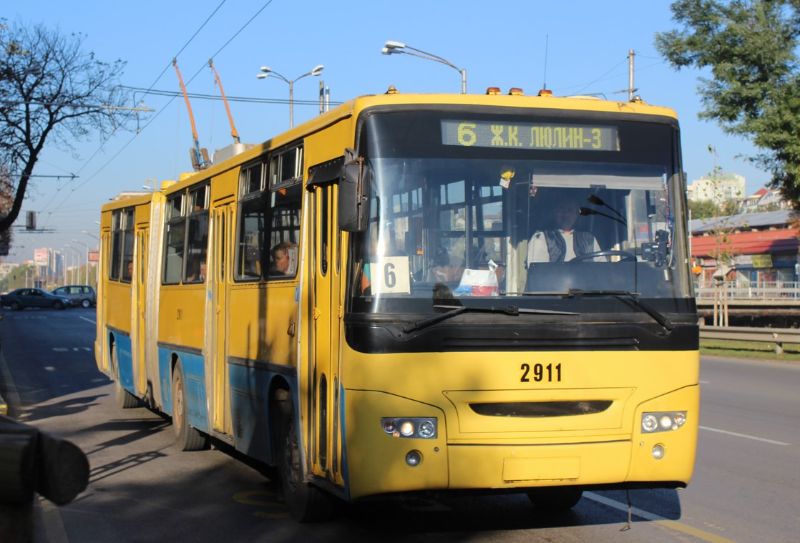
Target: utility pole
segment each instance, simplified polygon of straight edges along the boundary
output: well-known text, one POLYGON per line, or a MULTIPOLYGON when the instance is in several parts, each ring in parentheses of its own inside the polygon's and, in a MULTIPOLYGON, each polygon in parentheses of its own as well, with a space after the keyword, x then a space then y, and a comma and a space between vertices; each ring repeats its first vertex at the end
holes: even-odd
POLYGON ((628 56, 628 80, 629 78, 628 87, 628 102, 633 101, 634 93, 635 90, 634 85, 634 61, 635 53, 633 49, 629 49, 628 56))

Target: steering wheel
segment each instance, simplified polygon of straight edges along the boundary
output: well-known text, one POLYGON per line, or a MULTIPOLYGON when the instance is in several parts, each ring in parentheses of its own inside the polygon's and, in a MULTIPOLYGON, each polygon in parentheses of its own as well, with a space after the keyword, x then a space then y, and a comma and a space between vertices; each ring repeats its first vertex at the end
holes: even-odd
POLYGON ((578 256, 567 262, 571 263, 580 262, 594 259, 598 257, 608 257, 617 256, 621 259, 617 262, 636 262, 636 255, 628 251, 616 250, 603 250, 595 252, 588 253, 578 256))

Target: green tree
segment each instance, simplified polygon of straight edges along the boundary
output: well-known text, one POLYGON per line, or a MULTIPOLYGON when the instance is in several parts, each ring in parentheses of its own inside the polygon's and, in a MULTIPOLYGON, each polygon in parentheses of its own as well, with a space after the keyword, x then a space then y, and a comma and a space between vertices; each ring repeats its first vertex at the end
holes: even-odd
POLYGON ((689 208, 691 212, 691 219, 704 219, 716 217, 719 215, 719 207, 711 200, 693 200, 689 202, 689 208))
POLYGON ((796 208, 800 206, 800 60, 798 56, 800 29, 800 0, 677 0, 671 6, 674 20, 683 28, 656 34, 656 47, 674 68, 692 67, 710 70, 712 78, 700 78, 699 92, 704 106, 701 118, 718 121, 726 132, 750 138, 760 152, 750 159, 773 174, 771 182, 796 208))
POLYGON ((74 152, 74 143, 98 131, 102 135, 114 131, 130 117, 124 110, 126 98, 117 82, 122 73, 124 62, 105 63, 95 58, 94 54, 83 50, 83 36, 79 34, 66 35, 39 25, 8 24, 0 19, 0 161, 12 180, 10 208, 0 214, 0 231, 6 230, 18 217, 29 181, 46 142, 74 152))

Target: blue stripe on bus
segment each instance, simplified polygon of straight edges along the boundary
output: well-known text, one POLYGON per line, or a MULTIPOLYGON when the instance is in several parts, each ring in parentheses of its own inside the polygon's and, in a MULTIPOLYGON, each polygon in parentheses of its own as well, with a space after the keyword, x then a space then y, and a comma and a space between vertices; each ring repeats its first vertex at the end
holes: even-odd
POLYGON ((168 415, 172 416, 173 412, 172 402, 171 379, 171 360, 172 350, 162 348, 158 346, 158 370, 162 404, 160 409, 168 415))
POLYGON ((268 396, 271 382, 276 373, 261 366, 228 363, 229 383, 231 394, 231 415, 235 448, 247 455, 268 463, 273 462, 269 432, 270 424, 269 400, 268 396))
POLYGON ((345 404, 345 389, 340 380, 340 392, 339 396, 340 400, 340 406, 339 410, 340 416, 341 452, 342 476, 344 483, 344 492, 347 499, 350 500, 349 485, 349 472, 347 460, 347 442, 346 438, 347 434, 346 429, 345 404))
POLYGON ((172 353, 176 354, 181 361, 184 377, 184 390, 187 418, 189 425, 203 432, 208 433, 210 429, 208 420, 207 405, 207 397, 205 383, 205 368, 203 355, 177 350, 170 350, 159 347, 159 376, 162 392, 163 410, 168 414, 173 415, 173 405, 171 393, 171 369, 172 353))
POLYGON ((116 377, 120 385, 126 390, 135 396, 138 396, 134 387, 133 365, 132 356, 132 346, 130 336, 120 331, 114 332, 114 347, 116 354, 118 367, 116 377))

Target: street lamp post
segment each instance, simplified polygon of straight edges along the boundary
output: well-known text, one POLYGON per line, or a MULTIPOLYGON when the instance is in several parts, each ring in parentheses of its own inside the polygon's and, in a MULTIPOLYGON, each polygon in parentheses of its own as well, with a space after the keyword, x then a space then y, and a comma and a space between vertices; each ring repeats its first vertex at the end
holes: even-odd
POLYGON ((387 40, 382 50, 382 54, 386 55, 397 54, 406 54, 420 58, 440 63, 450 67, 459 72, 461 80, 461 94, 467 94, 467 80, 466 69, 460 68, 449 61, 441 57, 410 46, 402 42, 387 40))
MULTIPOLYGON (((98 236, 87 230, 82 230, 82 233, 92 238, 97 241, 97 248, 94 250, 99 251, 99 242, 100 240, 98 236)), ((93 273, 95 280, 92 284, 97 288, 97 262, 93 267, 93 273)), ((88 252, 87 253, 87 269, 89 265, 88 252)), ((88 276, 88 270, 87 272, 87 278, 88 276)), ((91 284, 88 282, 87 280, 87 284, 91 284)))
POLYGON ((289 85, 289 112, 290 128, 293 127, 293 88, 296 81, 308 76, 319 76, 325 67, 321 64, 316 66, 311 70, 291 80, 267 66, 262 66, 256 77, 259 79, 265 79, 270 76, 270 75, 283 81, 289 85))
POLYGON ((84 275, 85 279, 84 284, 88 284, 88 277, 89 257, 88 253, 90 248, 88 244, 79 240, 73 239, 72 241, 81 245, 85 248, 85 271, 84 275))
MULTIPOLYGON (((69 264, 69 258, 67 258, 67 263, 65 271, 65 276, 66 278, 65 283, 69 284, 78 282, 77 274, 77 270, 73 273, 71 280, 68 272, 69 264)), ((71 251, 74 258, 75 265, 77 266, 77 263, 80 258, 80 251, 71 245, 67 244, 64 248, 67 250, 71 251)))

